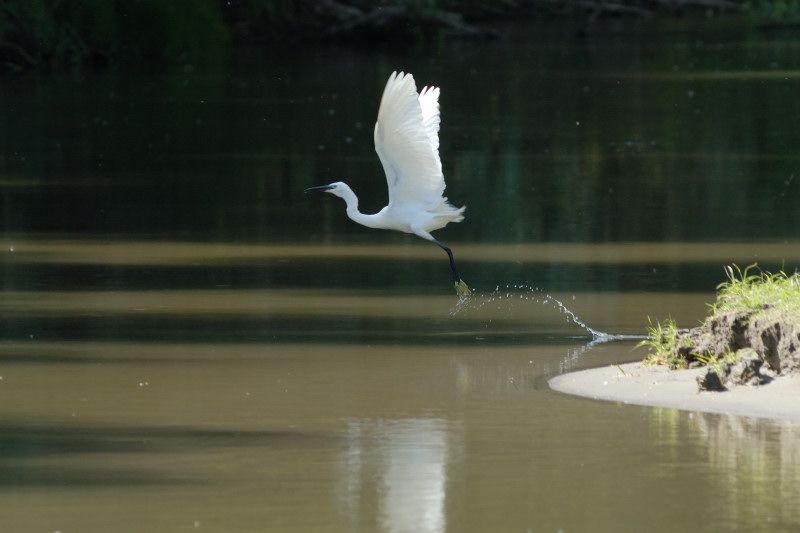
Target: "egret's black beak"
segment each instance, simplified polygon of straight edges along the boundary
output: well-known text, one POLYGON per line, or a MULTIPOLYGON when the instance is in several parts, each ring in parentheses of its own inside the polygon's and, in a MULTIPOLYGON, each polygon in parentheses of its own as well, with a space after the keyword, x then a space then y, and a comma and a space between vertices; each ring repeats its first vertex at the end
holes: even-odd
POLYGON ((331 185, 323 185, 321 186, 316 186, 308 188, 304 190, 304 193, 307 193, 311 191, 325 191, 329 190, 333 188, 331 185))

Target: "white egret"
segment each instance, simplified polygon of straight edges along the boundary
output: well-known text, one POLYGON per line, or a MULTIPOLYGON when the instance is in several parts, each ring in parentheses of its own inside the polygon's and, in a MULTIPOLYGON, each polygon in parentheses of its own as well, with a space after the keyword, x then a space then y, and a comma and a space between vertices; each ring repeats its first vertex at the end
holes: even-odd
POLYGON ((438 134, 440 121, 438 98, 440 91, 438 87, 424 87, 418 95, 412 74, 393 72, 384 88, 374 132, 375 148, 384 169, 388 185, 389 203, 376 214, 363 214, 358 209, 358 198, 347 184, 340 182, 309 188, 304 191, 324 191, 345 199, 347 217, 358 223, 371 228, 395 230, 414 234, 436 244, 448 254, 457 295, 462 298, 469 296, 471 291, 458 272, 451 250, 429 233, 450 223, 463 221, 465 207, 455 208, 443 195, 445 184, 438 150, 439 144, 438 134))

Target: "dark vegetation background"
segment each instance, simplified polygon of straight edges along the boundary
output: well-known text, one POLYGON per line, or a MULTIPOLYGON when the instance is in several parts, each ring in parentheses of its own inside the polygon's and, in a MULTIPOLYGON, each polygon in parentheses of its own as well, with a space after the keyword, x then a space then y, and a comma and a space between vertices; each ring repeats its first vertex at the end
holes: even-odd
POLYGON ((493 22, 524 17, 573 17, 576 21, 576 37, 590 33, 594 22, 601 17, 690 16, 707 19, 726 13, 739 18, 742 22, 768 28, 791 28, 800 21, 798 0, 615 0, 386 0, 377 2, 354 0, 0 0, 0 63, 5 74, 33 69, 101 68, 118 63, 208 62, 221 60, 232 45, 286 45, 302 41, 344 40, 370 44, 392 41, 408 43, 429 39, 454 38, 503 38, 491 28, 493 22))

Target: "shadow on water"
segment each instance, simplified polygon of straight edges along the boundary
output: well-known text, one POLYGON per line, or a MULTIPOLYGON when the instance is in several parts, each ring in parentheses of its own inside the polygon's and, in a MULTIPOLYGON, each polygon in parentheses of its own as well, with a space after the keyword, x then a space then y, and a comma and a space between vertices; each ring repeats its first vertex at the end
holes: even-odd
POLYGON ((123 457, 138 455, 167 457, 177 454, 207 454, 220 449, 230 450, 239 448, 274 449, 325 448, 322 435, 292 431, 268 431, 150 427, 45 426, 41 426, 3 421, 0 441, 3 463, 0 467, 0 491, 39 485, 48 487, 59 486, 79 487, 184 484, 194 482, 189 478, 181 479, 179 473, 139 468, 135 464, 127 464, 123 457), (118 460, 102 461, 101 457, 112 457, 119 456, 118 460))
MULTIPOLYGON (((510 319, 487 326, 481 319, 461 320, 455 325, 446 323, 444 318, 433 321, 426 319, 402 319, 356 315, 340 315, 333 317, 272 317, 186 316, 174 315, 166 317, 147 317, 124 316, 41 318, 22 317, 6 319, 0 329, 6 341, 90 341, 138 342, 145 346, 151 342, 178 342, 191 344, 288 342, 292 343, 397 344, 424 346, 445 345, 469 345, 478 340, 509 345, 536 345, 560 342, 564 339, 612 340, 613 336, 602 334, 595 338, 551 321, 532 328, 523 321, 510 319), (312 329, 309 324, 310 320, 320 320, 312 329), (438 325, 446 325, 446 331, 441 330, 438 325)), ((19 363, 31 359, 20 358, 19 363)), ((9 354, 9 360, 14 360, 13 355, 9 354)))

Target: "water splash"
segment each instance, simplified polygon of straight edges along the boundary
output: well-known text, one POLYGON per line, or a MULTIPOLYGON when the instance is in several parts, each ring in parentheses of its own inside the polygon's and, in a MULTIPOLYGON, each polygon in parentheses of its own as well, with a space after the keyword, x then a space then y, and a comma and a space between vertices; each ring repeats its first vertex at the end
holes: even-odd
POLYGON ((509 307, 513 307, 513 301, 518 300, 538 303, 544 305, 550 305, 561 314, 565 315, 568 321, 582 329, 591 335, 592 339, 590 344, 594 344, 616 340, 636 338, 642 338, 638 336, 620 335, 613 335, 599 331, 591 327, 584 322, 560 300, 537 288, 522 284, 506 285, 503 289, 498 285, 493 292, 486 294, 475 294, 469 298, 460 299, 450 312, 452 317, 468 311, 477 310, 489 305, 496 305, 498 309, 502 307, 499 302, 503 302, 509 307))

